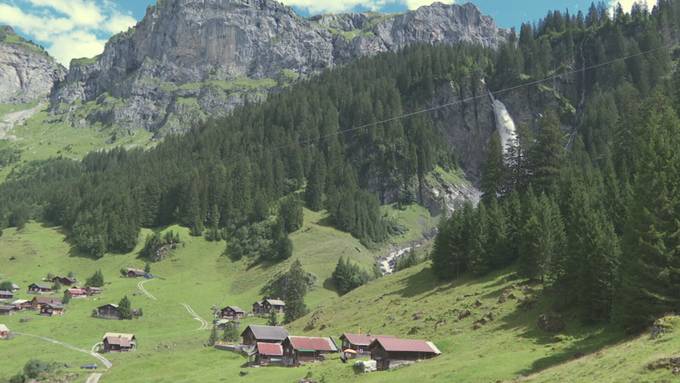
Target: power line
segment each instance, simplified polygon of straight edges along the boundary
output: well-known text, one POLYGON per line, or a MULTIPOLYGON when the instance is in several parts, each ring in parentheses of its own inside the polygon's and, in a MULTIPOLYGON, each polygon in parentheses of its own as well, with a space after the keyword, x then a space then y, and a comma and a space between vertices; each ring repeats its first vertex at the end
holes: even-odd
MULTIPOLYGON (((489 95, 480 95, 466 98, 403 114, 386 119, 372 122, 357 126, 339 130, 333 133, 313 139, 299 141, 295 144, 302 146, 350 132, 364 129, 370 127, 399 120, 461 104, 487 97, 489 95)), ((526 87, 534 86, 546 82, 553 81, 562 77, 608 66, 628 59, 645 55, 664 49, 669 49, 676 44, 670 43, 653 49, 625 56, 591 66, 573 70, 557 74, 540 79, 495 91, 489 91, 490 95, 495 96, 506 93, 526 87)), ((272 148, 276 149, 285 148, 293 144, 283 144, 272 148)))

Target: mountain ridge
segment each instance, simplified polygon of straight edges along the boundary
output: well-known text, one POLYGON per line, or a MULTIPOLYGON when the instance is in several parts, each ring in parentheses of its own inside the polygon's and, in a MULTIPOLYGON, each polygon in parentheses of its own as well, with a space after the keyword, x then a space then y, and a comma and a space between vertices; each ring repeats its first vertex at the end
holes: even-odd
POLYGON ((262 101, 268 93, 284 88, 296 79, 317 73, 324 69, 347 63, 357 58, 400 49, 416 43, 439 44, 467 42, 495 48, 505 39, 506 32, 498 28, 490 17, 484 16, 473 4, 449 5, 438 3, 399 15, 346 14, 306 18, 297 15, 291 8, 272 0, 166 0, 149 8, 143 20, 133 28, 111 38, 102 54, 92 59, 73 60, 65 80, 52 89, 51 111, 65 113, 75 126, 99 122, 130 129, 141 128, 161 134, 183 131, 208 115, 224 114, 247 101, 262 101), (105 106, 84 118, 74 118, 73 105, 77 101, 105 106), (99 98, 104 94, 119 101, 118 105, 109 105, 99 98), (342 27, 336 23, 328 23, 331 19, 341 21, 342 27), (345 22, 356 18, 356 24, 345 22))

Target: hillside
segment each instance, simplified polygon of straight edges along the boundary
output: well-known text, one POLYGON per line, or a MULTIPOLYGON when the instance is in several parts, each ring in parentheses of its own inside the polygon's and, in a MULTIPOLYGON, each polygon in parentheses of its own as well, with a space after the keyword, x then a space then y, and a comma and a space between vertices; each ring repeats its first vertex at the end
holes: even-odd
MULTIPOLYGON (((675 355, 678 345, 673 334, 680 330, 680 324, 673 317, 668 320, 670 333, 652 341, 647 334, 635 339, 628 339, 615 329, 604 326, 584 326, 576 319, 566 315, 567 329, 557 334, 544 333, 536 328, 537 317, 548 309, 550 302, 541 297, 540 289, 516 277, 513 270, 505 270, 481 279, 466 278, 454 283, 437 283, 428 263, 382 278, 341 297, 318 285, 305 301, 315 310, 289 327, 291 333, 336 336, 345 331, 366 332, 432 339, 443 352, 441 357, 395 371, 355 375, 351 367, 335 359, 301 368, 277 368, 243 369, 244 358, 236 354, 204 347, 209 331, 197 329, 203 326, 188 313, 182 303, 188 304, 202 319, 211 320, 211 305, 236 304, 246 308, 259 297, 258 290, 274 270, 260 267, 248 268, 245 263, 233 263, 223 256, 224 243, 212 243, 188 236, 186 230, 175 228, 186 242, 171 258, 153 265, 152 272, 160 278, 144 282, 143 286, 156 300, 140 293, 138 280, 118 277, 118 270, 129 265, 141 265, 134 253, 106 257, 97 261, 74 254, 57 229, 31 224, 20 233, 8 229, 0 239, 3 250, 3 277, 11 277, 23 286, 50 273, 74 271, 80 279, 101 268, 106 278, 105 293, 98 298, 72 301, 62 318, 43 318, 30 311, 1 319, 15 332, 49 337, 88 351, 106 331, 135 332, 140 342, 136 353, 104 355, 114 364, 102 377, 101 382, 151 382, 238 379, 245 382, 279 381, 293 383, 306 375, 329 382, 409 382, 415 379, 474 382, 511 381, 525 375, 528 381, 545 382, 553 381, 584 382, 601 373, 602 381, 671 381, 672 373, 666 369, 648 371, 645 365, 658 359, 675 355), (129 295, 133 307, 143 307, 144 317, 128 322, 98 320, 89 317, 92 308, 110 301, 116 302, 124 295, 129 295), (532 309, 523 310, 518 303, 528 295, 539 297, 532 309), (493 312, 493 320, 473 331, 474 321, 493 312), (517 298, 498 303, 501 295, 509 296, 510 292, 517 298), (461 310, 470 310, 470 317, 458 320, 461 310), (4 257, 17 257, 13 262, 4 257)), ((307 212, 305 227, 293 237, 296 257, 322 280, 329 275, 338 256, 345 255, 368 266, 374 254, 344 234, 318 224, 319 216, 307 212)), ((78 371, 77 366, 98 361, 87 355, 22 334, 9 342, 0 342, 0 352, 14 355, 0 366, 0 377, 7 377, 17 372, 29 358, 39 354, 41 359, 69 364, 66 370, 79 374, 78 382, 85 381, 86 373, 78 371)))
MULTIPOLYGON (((203 347, 210 331, 195 331, 201 326, 181 304, 186 302, 200 317, 212 321, 212 306, 238 305, 247 309, 261 297, 260 290, 277 271, 286 270, 291 261, 299 259, 307 271, 317 276, 317 284, 307 296, 306 303, 313 308, 337 295, 328 280, 339 257, 347 257, 368 270, 374 265, 375 258, 388 249, 367 249, 355 239, 323 224, 324 215, 306 211, 304 226, 291 236, 294 247, 294 257, 286 262, 270 266, 262 265, 250 266, 249 261, 233 262, 224 256, 225 242, 208 242, 201 238, 190 237, 186 229, 175 227, 165 229, 178 231, 184 243, 169 259, 152 265, 152 272, 160 278, 146 281, 143 286, 155 299, 142 294, 138 284, 141 280, 121 278, 119 272, 122 267, 145 265, 137 256, 142 245, 127 254, 108 256, 96 261, 74 251, 65 240, 60 228, 50 228, 31 223, 22 231, 6 230, 0 238, 2 270, 0 280, 10 279, 22 287, 19 298, 29 297, 25 291, 27 285, 41 280, 47 273, 62 274, 73 272, 81 282, 98 270, 102 270, 106 282, 104 294, 98 297, 71 301, 64 317, 46 318, 37 316, 33 311, 2 318, 0 322, 6 324, 14 331, 56 339, 88 351, 107 332, 134 332, 140 338, 140 349, 132 355, 114 355, 110 357, 114 365, 109 381, 128 381, 142 365, 158 367, 138 381, 149 381, 147 377, 156 374, 164 381, 173 378, 182 380, 186 370, 180 367, 183 361, 214 366, 203 372, 209 377, 222 371, 221 359, 234 361, 231 370, 236 374, 243 361, 240 357, 203 347), (142 307, 145 315, 140 319, 120 322, 93 319, 89 316, 94 308, 105 303, 116 303, 125 295, 131 298, 133 308, 142 307), (176 369, 165 371, 162 365, 178 365, 176 369)), ((76 369, 82 364, 97 361, 88 355, 44 342, 29 336, 20 336, 9 342, 0 342, 0 353, 11 352, 13 357, 0 366, 0 379, 15 374, 40 349, 40 359, 67 363, 76 369)), ((421 226, 430 216, 424 209, 414 207, 402 214, 401 224, 412 229, 403 239, 393 238, 396 244, 421 230, 430 230, 431 226, 421 226)))

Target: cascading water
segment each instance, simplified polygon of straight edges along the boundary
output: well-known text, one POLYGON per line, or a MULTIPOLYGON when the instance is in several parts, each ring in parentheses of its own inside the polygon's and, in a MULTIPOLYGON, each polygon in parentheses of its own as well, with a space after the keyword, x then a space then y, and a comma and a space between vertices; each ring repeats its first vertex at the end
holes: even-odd
POLYGON ((499 133, 504 154, 506 154, 513 144, 513 142, 517 139, 516 126, 504 103, 499 100, 495 99, 494 95, 489 90, 489 96, 491 100, 495 116, 496 126, 499 133))

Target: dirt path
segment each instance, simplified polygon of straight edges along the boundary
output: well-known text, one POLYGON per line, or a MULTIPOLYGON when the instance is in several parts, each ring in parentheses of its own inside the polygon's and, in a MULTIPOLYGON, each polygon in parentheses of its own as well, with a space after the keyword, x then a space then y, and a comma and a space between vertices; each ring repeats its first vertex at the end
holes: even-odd
POLYGON ((98 360, 108 369, 112 367, 112 363, 107 359, 103 356, 91 350, 85 350, 69 344, 50 338, 36 335, 18 332, 15 332, 16 335, 25 336, 34 338, 38 339, 67 348, 71 350, 83 353, 90 355, 98 360))
POLYGON ((100 373, 93 373, 87 378, 86 383, 98 383, 103 374, 100 373))
POLYGON ((10 135, 10 133, 14 127, 21 124, 43 108, 45 106, 42 104, 38 104, 38 105, 30 109, 23 110, 9 113, 4 116, 0 117, 0 140, 15 140, 16 136, 10 135))
POLYGON ((150 279, 146 279, 142 281, 140 281, 137 285, 138 289, 145 295, 149 298, 155 301, 157 300, 157 298, 145 289, 144 284, 152 280, 150 279))
POLYGON ((201 323, 201 325, 196 331, 206 330, 210 329, 210 324, 204 319, 197 314, 191 307, 191 306, 185 303, 180 304, 182 305, 193 318, 201 323))

